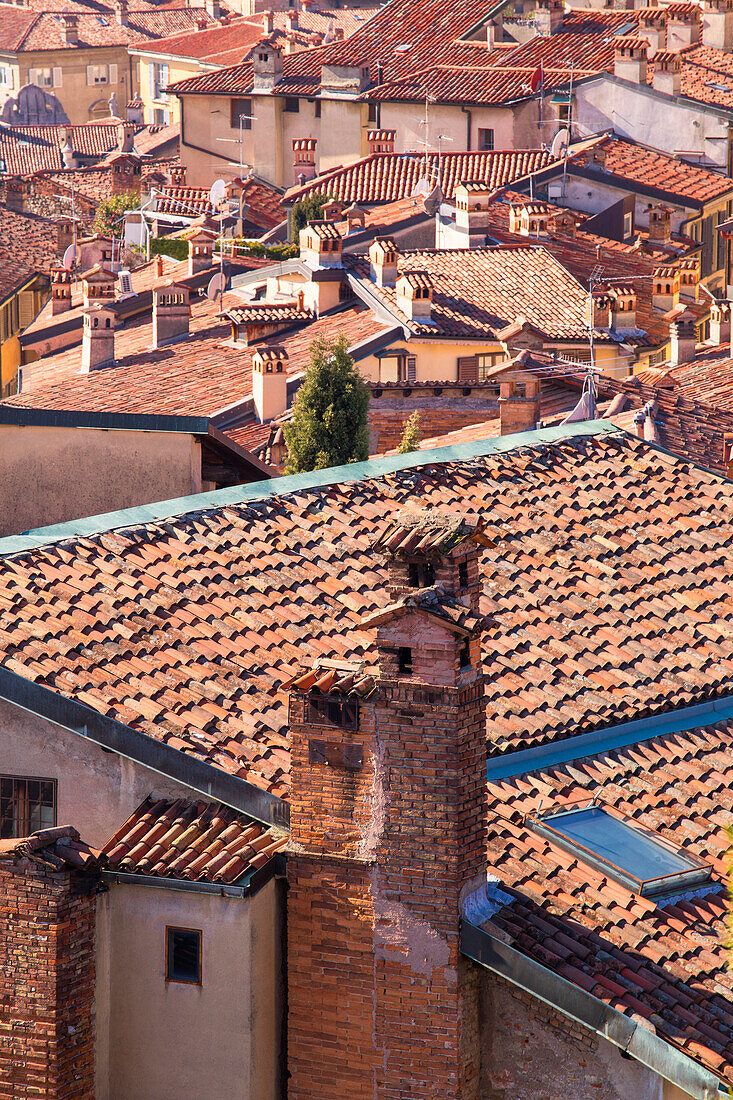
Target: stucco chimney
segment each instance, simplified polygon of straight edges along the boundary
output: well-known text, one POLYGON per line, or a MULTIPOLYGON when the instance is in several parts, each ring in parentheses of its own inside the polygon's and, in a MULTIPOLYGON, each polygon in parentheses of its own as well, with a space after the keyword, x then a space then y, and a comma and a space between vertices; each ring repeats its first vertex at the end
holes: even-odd
POLYGON ((53 316, 71 309, 72 276, 71 272, 63 268, 58 268, 53 271, 51 278, 51 310, 53 316))
POLYGON ((287 354, 284 348, 272 346, 255 350, 252 359, 252 388, 256 417, 262 424, 283 414, 287 408, 287 354))
POLYGON ((128 26, 128 0, 116 0, 115 5, 115 11, 116 21, 120 26, 128 26))
POLYGON ((96 264, 91 268, 82 274, 82 282, 84 306, 88 308, 96 304, 114 301, 116 276, 112 271, 106 268, 101 264, 96 264))
POLYGON ((646 40, 649 44, 649 54, 653 55, 666 48, 666 30, 667 18, 666 9, 661 7, 647 7, 638 11, 638 29, 639 37, 646 40))
POLYGON ((117 129, 117 151, 123 153, 129 153, 133 151, 134 141, 135 127, 133 123, 125 121, 118 124, 117 129))
POLYGON ((334 268, 342 266, 342 243, 341 234, 333 223, 326 221, 316 221, 310 223, 299 232, 300 259, 314 269, 323 268, 334 268))
POLYGON ((733 0, 703 0, 702 17, 702 42, 706 46, 730 52, 733 47, 733 0))
POLYGON ((188 335, 190 311, 189 298, 190 292, 187 286, 172 282, 153 289, 153 347, 157 348, 188 335))
POLYGON ((673 367, 690 361, 695 358, 696 342, 696 326, 695 319, 688 314, 684 314, 670 326, 670 363, 673 367))
POLYGON ((379 287, 395 286, 398 270, 397 259, 398 255, 396 243, 390 238, 376 238, 372 243, 369 249, 370 271, 371 276, 379 287))
POLYGON ((730 302, 726 301, 717 301, 711 306, 710 317, 710 338, 712 343, 716 344, 729 344, 731 337, 731 309, 730 302))
POLYGON ((641 439, 644 439, 645 431, 644 429, 646 417, 646 413, 644 408, 640 408, 634 415, 634 431, 636 436, 641 439))
POLYGON ((205 0, 205 8, 208 14, 215 20, 220 20, 221 12, 219 0, 205 0))
POLYGON ((609 289, 608 295, 610 302, 610 323, 612 329, 623 329, 628 330, 636 328, 637 295, 632 286, 615 286, 609 289))
POLYGON ((214 235, 206 230, 199 230, 189 237, 188 275, 193 275, 212 267, 214 248, 214 235))
POLYGON ((614 48, 614 75, 620 79, 636 84, 647 84, 647 62, 648 44, 646 40, 629 36, 612 40, 614 48))
POLYGON ((433 288, 433 283, 429 273, 422 271, 413 270, 403 272, 397 279, 395 286, 397 308, 401 310, 409 319, 422 321, 431 319, 433 288))
POLYGON ((98 304, 84 310, 83 315, 82 350, 82 372, 88 372, 114 363, 114 334, 116 319, 116 315, 113 309, 108 306, 98 304))
POLYGON ((274 27, 274 14, 272 10, 268 10, 263 13, 263 31, 264 35, 269 35, 273 33, 274 27))
POLYGON ((679 4, 668 12, 667 25, 666 48, 671 51, 679 50, 692 45, 697 45, 700 40, 700 8, 692 5, 679 4))
POLYGON ((389 129, 377 129, 367 131, 367 141, 370 154, 379 153, 386 153, 393 154, 395 150, 396 131, 389 129))
POLYGON ((678 53, 666 50, 660 50, 653 56, 653 70, 652 83, 655 90, 671 96, 679 96, 681 89, 681 61, 678 53))
POLYGON ((692 258, 681 259, 677 264, 680 275, 680 297, 690 300, 697 301, 699 297, 700 263, 699 258, 691 257, 692 258))
POLYGON ((276 44, 264 38, 256 47, 253 56, 253 92, 272 91, 282 78, 282 51, 276 44))
POLYGON ((544 35, 554 34, 562 24, 564 12, 564 5, 563 0, 538 0, 535 9, 534 21, 539 34, 544 35))
POLYGON ((679 302, 679 272, 675 266, 667 265, 654 269, 652 279, 652 302, 654 307, 665 312, 672 310, 679 302))
POLYGON ((299 28, 299 18, 297 10, 291 10, 286 13, 286 27, 288 31, 297 31, 299 28))

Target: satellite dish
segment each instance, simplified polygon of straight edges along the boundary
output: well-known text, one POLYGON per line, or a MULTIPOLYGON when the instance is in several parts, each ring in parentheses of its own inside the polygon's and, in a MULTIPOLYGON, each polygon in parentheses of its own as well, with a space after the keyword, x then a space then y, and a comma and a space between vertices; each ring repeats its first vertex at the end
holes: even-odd
POLYGON ((439 184, 437 182, 432 190, 423 200, 424 207, 427 213, 431 215, 435 214, 441 205, 443 199, 443 195, 439 184))
POLYGON ((564 154, 570 142, 570 132, 566 129, 560 129, 554 138, 551 147, 551 154, 556 159, 560 159, 564 154))
POLYGON ((430 194, 431 190, 430 181, 424 177, 419 179, 415 187, 410 196, 413 199, 425 198, 430 194))
POLYGON ((209 300, 215 301, 218 295, 222 294, 226 288, 226 278, 222 272, 217 272, 212 278, 209 283, 206 291, 206 295, 209 300))
POLYGON ((78 258, 78 250, 76 244, 73 243, 68 246, 63 256, 62 265, 65 269, 71 271, 78 258))
POLYGON ((226 182, 222 179, 216 179, 210 189, 209 198, 212 206, 215 210, 224 198, 226 194, 226 182))

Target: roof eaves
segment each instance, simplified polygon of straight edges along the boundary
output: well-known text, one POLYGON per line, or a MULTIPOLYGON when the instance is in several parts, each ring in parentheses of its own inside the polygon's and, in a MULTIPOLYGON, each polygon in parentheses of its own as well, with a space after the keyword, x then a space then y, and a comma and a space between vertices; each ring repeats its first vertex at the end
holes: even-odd
POLYGON ((342 484, 380 477, 393 472, 422 466, 464 461, 520 448, 546 445, 574 438, 607 435, 622 437, 627 433, 604 419, 552 427, 402 455, 382 456, 362 462, 319 470, 163 501, 75 520, 0 539, 0 556, 24 552, 42 546, 70 539, 93 536, 115 529, 157 523, 192 512, 255 501, 330 485, 342 484))
POLYGON ((151 431, 209 435, 209 419, 205 417, 177 416, 161 414, 149 414, 87 411, 82 409, 68 410, 41 409, 0 403, 0 424, 21 426, 89 428, 93 429, 151 431))
POLYGON ((575 82, 576 87, 581 84, 608 81, 626 88, 631 88, 652 98, 661 100, 666 103, 673 103, 677 105, 694 105, 695 109, 711 115, 724 115, 733 119, 733 107, 727 107, 721 104, 715 104, 682 94, 678 95, 672 95, 654 88, 647 84, 640 84, 625 80, 608 71, 603 71, 578 78, 575 82))
POLYGON ((717 1076, 684 1053, 668 1041, 628 1016, 618 1011, 548 968, 541 965, 482 929, 461 920, 460 947, 462 954, 599 1035, 696 1100, 710 1100, 714 1097, 727 1095, 727 1089, 717 1076))
MULTIPOLYGON (((672 202, 699 210, 703 209, 707 201, 717 201, 728 192, 722 191, 708 200, 694 198, 680 192, 673 192, 660 189, 646 184, 642 181, 633 179, 604 169, 594 168, 576 163, 569 157, 568 174, 573 175, 596 182, 617 184, 628 191, 634 191, 664 201, 672 202)), ((555 175, 561 175, 560 169, 556 169, 555 175)), ((731 185, 728 191, 733 191, 733 181, 731 185)))

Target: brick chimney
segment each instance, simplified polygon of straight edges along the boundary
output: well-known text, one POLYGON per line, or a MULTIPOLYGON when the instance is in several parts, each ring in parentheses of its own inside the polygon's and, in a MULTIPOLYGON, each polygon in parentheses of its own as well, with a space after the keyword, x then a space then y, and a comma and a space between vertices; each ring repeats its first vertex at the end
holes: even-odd
POLYGON ((115 289, 116 275, 101 264, 97 264, 82 274, 83 303, 87 308, 98 303, 106 303, 115 299, 115 289))
POLYGON ((716 301, 712 306, 710 312, 710 338, 712 343, 716 344, 726 344, 730 342, 731 336, 731 309, 730 302, 726 301, 716 301))
POLYGON ((648 227, 650 243, 665 244, 671 242, 671 216, 672 212, 670 208, 661 204, 659 205, 653 205, 648 208, 648 227))
POLYGON ((371 277, 379 287, 387 287, 395 285, 398 273, 398 253, 396 243, 390 238, 375 238, 369 249, 370 271, 371 277))
POLYGON ((671 51, 676 51, 699 43, 701 26, 700 21, 700 9, 697 5, 689 4, 677 4, 668 11, 666 44, 666 48, 671 51))
POLYGON ((204 229, 197 229, 188 237, 189 245, 188 272, 189 276, 193 275, 211 268, 213 263, 215 236, 212 232, 204 229))
POLYGON ((492 375, 492 379, 500 383, 499 409, 500 413, 500 434, 504 435, 534 430, 539 420, 540 408, 541 382, 539 377, 528 372, 524 365, 528 357, 526 353, 517 357, 513 365, 492 375))
POLYGON ((302 177, 303 183, 313 179, 316 174, 316 166, 315 162, 317 143, 317 139, 313 138, 292 139, 294 180, 296 184, 300 184, 302 177))
POLYGON ((78 25, 78 15, 73 13, 65 12, 61 17, 64 41, 67 45, 77 45, 79 42, 78 25))
POLYGON ((673 367, 690 361, 695 358, 696 344, 696 319, 689 314, 685 313, 670 325, 670 363, 673 367))
POLYGON ((176 165, 169 168, 170 183, 175 186, 184 186, 186 181, 186 167, 183 165, 176 165))
POLYGON ((532 202, 521 204, 511 204, 509 215, 509 226, 510 232, 517 233, 524 236, 535 237, 547 234, 550 220, 553 214, 553 210, 548 204, 540 202, 532 202))
POLYGON ((394 154, 395 148, 396 130, 386 129, 377 129, 367 131, 367 141, 370 154, 381 153, 394 154))
POLYGON ((325 221, 335 221, 340 220, 344 211, 344 204, 335 200, 329 200, 322 206, 321 219, 325 221))
POLYGON ((116 312, 108 306, 97 304, 83 310, 82 349, 82 372, 86 373, 99 368, 113 365, 115 360, 115 351, 114 347, 115 335, 116 312))
POLYGON ((655 308, 667 312, 673 309, 679 302, 679 270, 671 264, 654 269, 652 277, 652 303, 655 308))
POLYGON ((562 26, 564 11, 564 5, 563 0, 538 0, 535 7, 534 20, 538 34, 545 35, 552 35, 562 26))
POLYGON ((5 204, 8 209, 17 212, 23 212, 26 210, 28 190, 28 185, 27 181, 18 176, 10 176, 5 178, 5 204))
POLYGON ((681 89, 681 61, 678 53, 660 49, 653 57, 653 73, 652 80, 653 88, 659 92, 673 96, 679 96, 681 89))
POLYGON ((592 297, 586 302, 586 323, 596 329, 606 329, 611 327, 611 310, 612 304, 610 296, 606 289, 598 287, 593 291, 592 297))
POLYGON ((287 408, 287 353, 283 347, 269 346, 255 350, 252 359, 252 390, 256 417, 262 424, 283 414, 287 408))
POLYGON ((647 80, 647 61, 648 45, 647 40, 628 36, 612 39, 614 50, 614 76, 634 84, 645 84, 647 80))
POLYGON ((153 347, 157 348, 163 345, 168 344, 188 335, 189 331, 190 306, 189 301, 190 292, 187 286, 172 282, 153 288, 153 347))
POLYGON ((0 1003, 0 1027, 2 1031, 2 1080, 7 1097, 72 1097, 76 1100, 93 1100, 95 1093, 95 1037, 94 1014, 95 986, 95 921, 98 872, 93 853, 78 841, 78 833, 69 826, 41 830, 16 843, 5 841, 0 864, 0 955, 4 993, 0 1003))
POLYGON ((56 251, 63 253, 73 241, 73 230, 74 222, 72 218, 61 216, 54 219, 56 227, 56 251))
POLYGON ((51 274, 51 315, 56 315, 71 309, 72 279, 71 272, 63 268, 56 268, 51 274))
POLYGON ((702 13, 702 42, 706 46, 730 52, 733 47, 733 0, 703 0, 702 13))
POLYGON ((427 272, 415 270, 402 272, 395 282, 396 306, 411 320, 425 321, 431 319, 433 290, 433 281, 427 272))
POLYGON ((324 661, 295 679, 291 699, 292 784, 290 848, 288 858, 288 1063, 290 1092, 301 1100, 342 1100, 346 1097, 448 1097, 463 1100, 479 1096, 478 976, 459 950, 459 922, 462 897, 486 881, 485 703, 481 656, 482 621, 478 614, 480 528, 472 522, 434 512, 392 519, 374 549, 386 552, 390 602, 359 625, 376 633, 375 645, 366 665, 324 661))
POLYGON ((733 433, 725 433, 723 443, 723 461, 726 468, 726 475, 729 479, 733 477, 733 433))
POLYGON ((300 259, 313 268, 329 268, 342 267, 342 241, 340 232, 333 223, 326 221, 313 221, 299 232, 300 259))
POLYGON ((269 39, 263 39, 256 47, 252 58, 253 70, 253 92, 272 91, 282 78, 282 50, 269 39))
POLYGON ((637 307, 637 296, 633 286, 615 286, 609 289, 608 296, 610 304, 610 325, 611 329, 629 330, 636 329, 637 325, 636 311, 637 307))
POLYGON ((666 28, 667 18, 666 9, 662 7, 646 7, 638 11, 638 33, 640 38, 646 40, 649 44, 649 54, 653 56, 659 51, 666 49, 666 28))
POLYGON ((129 153, 133 151, 134 143, 135 127, 133 123, 125 121, 118 124, 117 129, 117 151, 123 153, 129 153))
POLYGON ((680 297, 689 300, 697 301, 699 297, 700 263, 699 258, 683 258, 676 263, 680 274, 680 297))

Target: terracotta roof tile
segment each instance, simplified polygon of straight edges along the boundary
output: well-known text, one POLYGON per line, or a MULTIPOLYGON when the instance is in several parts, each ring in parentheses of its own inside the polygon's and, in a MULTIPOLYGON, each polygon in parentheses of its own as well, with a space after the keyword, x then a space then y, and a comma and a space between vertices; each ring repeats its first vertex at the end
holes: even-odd
POLYGON ((126 47, 166 36, 175 32, 195 29, 197 20, 201 19, 209 23, 215 22, 204 7, 194 8, 185 7, 137 10, 129 10, 127 26, 120 25, 112 12, 106 11, 93 13, 81 11, 74 12, 78 34, 78 42, 66 41, 62 10, 35 12, 3 6, 0 9, 0 48, 13 53, 43 50, 61 50, 88 47, 126 47))

